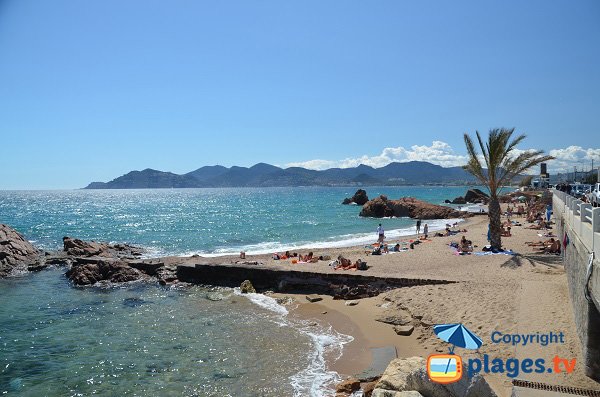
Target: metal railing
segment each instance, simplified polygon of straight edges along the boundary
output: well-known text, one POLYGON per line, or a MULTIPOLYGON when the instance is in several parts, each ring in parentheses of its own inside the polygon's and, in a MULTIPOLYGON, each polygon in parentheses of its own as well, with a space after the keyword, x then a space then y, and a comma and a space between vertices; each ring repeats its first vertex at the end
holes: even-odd
POLYGON ((600 250, 600 208, 593 208, 591 204, 585 203, 561 191, 553 190, 553 210, 556 215, 562 215, 564 222, 570 226, 570 229, 574 231, 588 250, 595 253, 595 257, 598 258, 598 254, 600 250))

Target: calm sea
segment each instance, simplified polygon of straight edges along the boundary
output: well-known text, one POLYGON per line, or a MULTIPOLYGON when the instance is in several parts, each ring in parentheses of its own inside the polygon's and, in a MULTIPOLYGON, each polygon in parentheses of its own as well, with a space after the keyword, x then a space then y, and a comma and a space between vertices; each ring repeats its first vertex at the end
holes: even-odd
MULTIPOLYGON (((351 338, 320 326, 314 326, 288 316, 287 309, 264 295, 239 296, 231 289, 212 289, 196 286, 169 288, 139 283, 103 288, 73 288, 64 276, 64 268, 0 280, 0 394, 27 396, 327 396, 339 376, 326 368, 326 358, 336 357, 351 338)), ((59 249, 63 236, 136 244, 148 248, 148 256, 171 254, 186 255, 194 254, 217 255, 240 252, 271 252, 288 248, 348 246, 373 241, 379 219, 359 218, 360 207, 340 205, 342 198, 352 196, 354 188, 249 188, 245 189, 217 189, 74 191, 0 191, 0 223, 11 225, 42 249, 59 249)), ((367 188, 370 198, 384 193, 391 198, 412 196, 436 203, 464 194, 466 188, 436 187, 381 188, 367 188)), ((414 231, 413 221, 406 219, 383 219, 389 237, 405 235, 414 231)), ((445 221, 430 222, 430 229, 442 228, 445 221)))

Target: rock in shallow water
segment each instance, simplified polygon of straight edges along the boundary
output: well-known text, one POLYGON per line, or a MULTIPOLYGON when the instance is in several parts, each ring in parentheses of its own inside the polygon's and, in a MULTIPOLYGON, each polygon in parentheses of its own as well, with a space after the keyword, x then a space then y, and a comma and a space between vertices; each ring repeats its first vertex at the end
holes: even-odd
POLYGON ((29 266, 37 270, 42 263, 40 252, 17 231, 4 224, 0 224, 0 278, 15 272, 27 271, 29 266))
POLYGON ((77 285, 89 285, 94 284, 100 281, 121 282, 135 281, 142 278, 143 274, 139 271, 131 267, 125 261, 111 260, 99 260, 93 261, 87 261, 83 263, 76 263, 67 271, 66 276, 77 285))
POLYGON ((256 291, 254 287, 250 281, 249 280, 245 280, 241 283, 240 287, 241 293, 256 293, 256 291))

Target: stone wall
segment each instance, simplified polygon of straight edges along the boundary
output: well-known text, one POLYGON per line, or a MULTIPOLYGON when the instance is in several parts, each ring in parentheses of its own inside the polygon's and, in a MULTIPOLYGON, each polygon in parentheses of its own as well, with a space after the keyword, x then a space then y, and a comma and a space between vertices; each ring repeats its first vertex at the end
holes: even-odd
MULTIPOLYGON (((585 370, 586 375, 597 381, 600 381, 600 313, 595 303, 586 299, 585 290, 587 270, 590 255, 590 251, 569 221, 568 206, 562 211, 561 204, 555 196, 554 214, 556 223, 557 234, 562 241, 566 233, 570 242, 563 249, 563 261, 568 280, 569 290, 578 335, 582 344, 585 370)), ((590 287, 596 300, 600 299, 600 283, 590 283, 590 287)), ((594 277, 598 279, 600 271, 600 259, 594 258, 594 277)))

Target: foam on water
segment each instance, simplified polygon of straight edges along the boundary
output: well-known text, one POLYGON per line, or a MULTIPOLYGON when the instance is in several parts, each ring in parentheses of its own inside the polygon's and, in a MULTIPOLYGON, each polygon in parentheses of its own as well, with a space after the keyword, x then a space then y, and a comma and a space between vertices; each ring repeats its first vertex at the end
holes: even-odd
MULTIPOLYGON (((283 244, 279 242, 266 242, 258 244, 247 245, 223 249, 217 249, 211 252, 202 251, 188 252, 183 253, 184 256, 190 256, 196 254, 208 257, 214 257, 238 254, 241 250, 251 255, 269 254, 275 252, 291 251, 296 250, 338 248, 357 246, 373 243, 376 240, 375 233, 361 233, 336 236, 326 241, 305 242, 294 244, 283 244)), ((422 223, 427 223, 429 228, 429 233, 444 230, 447 224, 459 223, 465 220, 461 218, 454 218, 450 219, 440 219, 424 221, 422 223)), ((415 234, 415 226, 389 230, 385 231, 386 239, 396 239, 415 234)))
POLYGON ((280 316, 280 325, 294 327, 311 339, 314 350, 308 354, 312 359, 307 367, 290 378, 291 385, 294 389, 294 396, 305 396, 318 397, 331 395, 335 385, 341 380, 339 373, 327 369, 326 356, 333 356, 335 361, 341 357, 344 345, 352 341, 352 336, 339 333, 330 326, 326 328, 321 326, 315 326, 303 320, 289 318, 287 309, 271 297, 255 293, 242 294, 239 288, 234 288, 234 294, 245 297, 255 304, 280 316))

